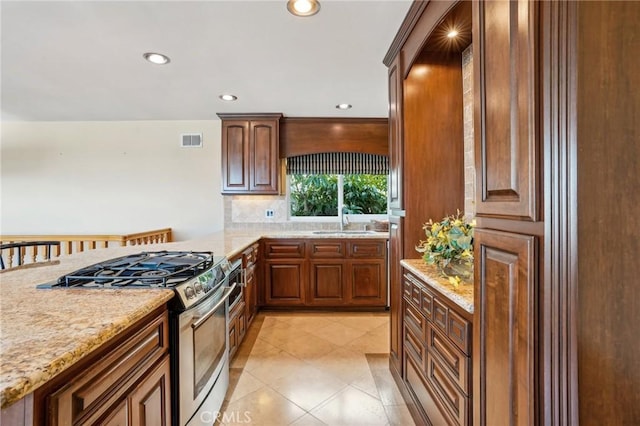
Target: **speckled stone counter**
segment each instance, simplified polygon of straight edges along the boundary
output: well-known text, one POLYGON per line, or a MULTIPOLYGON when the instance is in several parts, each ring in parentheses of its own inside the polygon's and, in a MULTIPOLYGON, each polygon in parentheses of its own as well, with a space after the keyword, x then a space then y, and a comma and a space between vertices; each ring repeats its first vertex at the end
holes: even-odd
POLYGON ((88 290, 75 290, 63 289, 39 290, 34 287, 38 284, 53 281, 59 277, 91 264, 116 257, 143 251, 172 250, 213 251, 215 255, 236 256, 246 248, 263 237, 280 238, 388 238, 388 233, 348 234, 315 234, 309 231, 288 232, 284 231, 247 232, 232 231, 217 233, 193 240, 173 243, 100 249, 60 257, 58 264, 4 272, 0 274, 0 404, 3 409, 17 401, 60 373, 150 312, 169 301, 173 296, 172 290, 156 289, 116 290, 110 289, 88 290))
POLYGON ((406 259, 401 261, 401 265, 419 277, 441 293, 443 295, 466 311, 472 314, 474 311, 474 293, 472 284, 462 284, 455 290, 448 280, 440 275, 436 267, 431 265, 427 265, 422 259, 406 259))

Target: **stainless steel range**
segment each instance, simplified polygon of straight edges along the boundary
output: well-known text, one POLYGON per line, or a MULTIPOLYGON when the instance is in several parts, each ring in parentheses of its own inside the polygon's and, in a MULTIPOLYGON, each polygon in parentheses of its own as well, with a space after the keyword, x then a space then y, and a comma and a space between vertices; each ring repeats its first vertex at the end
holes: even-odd
POLYGON ((170 333, 172 400, 172 425, 211 425, 221 407, 229 383, 228 336, 229 297, 240 284, 240 262, 232 264, 225 257, 214 257, 212 252, 159 251, 155 252, 146 252, 120 257, 91 265, 61 277, 55 282, 38 285, 38 288, 126 289, 145 288, 170 288, 177 294, 169 304, 170 316, 170 333))

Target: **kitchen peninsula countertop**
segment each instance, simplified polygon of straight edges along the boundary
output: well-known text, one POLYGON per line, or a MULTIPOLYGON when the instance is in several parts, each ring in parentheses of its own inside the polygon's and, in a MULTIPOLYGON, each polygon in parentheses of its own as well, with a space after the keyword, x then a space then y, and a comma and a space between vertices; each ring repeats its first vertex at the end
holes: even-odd
POLYGON ((35 288, 37 284, 53 281, 59 277, 91 264, 129 254, 145 251, 172 250, 212 251, 217 255, 232 257, 241 253, 247 247, 263 238, 388 238, 388 233, 347 234, 331 233, 316 234, 311 231, 225 231, 192 240, 171 243, 98 249, 59 257, 59 263, 31 268, 6 271, 0 274, 0 405, 3 409, 18 401, 157 308, 168 302, 173 296, 173 290, 156 289, 114 290, 61 289, 41 290, 35 288))
POLYGON ((447 279, 441 276, 438 271, 436 266, 428 265, 421 259, 405 259, 401 261, 401 265, 419 277, 443 295, 469 313, 473 315, 474 309, 474 293, 472 284, 461 284, 458 289, 454 289, 447 279))

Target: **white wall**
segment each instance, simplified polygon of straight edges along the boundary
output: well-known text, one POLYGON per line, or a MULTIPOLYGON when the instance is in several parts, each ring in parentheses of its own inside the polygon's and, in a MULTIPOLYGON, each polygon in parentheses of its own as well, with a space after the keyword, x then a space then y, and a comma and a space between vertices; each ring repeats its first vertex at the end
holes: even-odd
POLYGON ((223 199, 220 193, 220 139, 221 129, 219 120, 206 121, 61 122, 2 122, 0 152, 1 159, 0 234, 123 234, 167 227, 173 228, 175 240, 187 239, 223 229, 224 225, 223 199), (181 148, 179 142, 181 133, 203 133, 203 148, 181 148))

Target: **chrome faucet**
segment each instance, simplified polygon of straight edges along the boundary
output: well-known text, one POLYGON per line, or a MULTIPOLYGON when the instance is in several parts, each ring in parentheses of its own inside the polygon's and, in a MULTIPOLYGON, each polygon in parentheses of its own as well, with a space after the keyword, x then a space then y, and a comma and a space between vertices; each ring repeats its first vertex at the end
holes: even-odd
POLYGON ((347 216, 345 215, 346 207, 343 206, 340 210, 340 231, 343 231, 344 229, 345 224, 348 225, 349 225, 349 221, 347 216))

